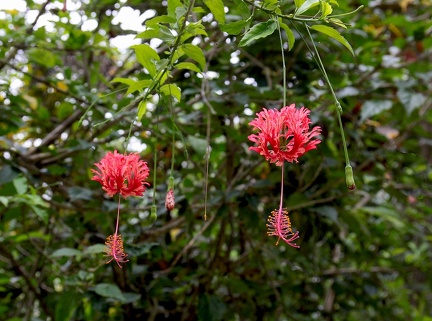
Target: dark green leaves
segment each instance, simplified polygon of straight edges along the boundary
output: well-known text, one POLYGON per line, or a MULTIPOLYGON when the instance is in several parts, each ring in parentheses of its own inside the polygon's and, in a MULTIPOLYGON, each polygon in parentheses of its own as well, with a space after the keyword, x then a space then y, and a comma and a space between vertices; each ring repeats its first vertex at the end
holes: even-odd
POLYGON ((156 62, 160 60, 160 58, 158 54, 153 48, 146 44, 140 44, 142 45, 137 45, 130 47, 135 50, 135 53, 138 61, 149 73, 152 77, 153 79, 156 75, 156 62))
POLYGON ((369 100, 364 103, 361 110, 361 121, 363 121, 381 113, 382 112, 391 108, 393 104, 392 105, 392 101, 388 100, 369 100))
MULTIPOLYGON (((297 10, 296 8, 295 14, 296 16, 301 15, 301 14, 315 6, 319 5, 320 1, 318 0, 307 0, 303 2, 299 2, 298 3, 299 4, 301 3, 300 8, 299 6, 297 10)), ((297 2, 295 3, 297 4, 297 2)))
POLYGON ((331 27, 326 26, 322 25, 315 25, 311 27, 310 28, 326 35, 336 40, 346 47, 351 53, 354 57, 354 52, 351 46, 347 40, 336 30, 331 27))
POLYGON ((121 291, 117 285, 105 283, 99 283, 94 287, 94 291, 99 295, 105 297, 110 298, 121 301, 122 301, 126 300, 121 291))
POLYGON ((224 24, 225 22, 225 17, 224 4, 222 0, 204 0, 205 5, 208 7, 215 18, 220 24, 224 24))
POLYGON ((77 256, 82 254, 82 252, 78 250, 71 248, 62 248, 57 250, 51 254, 51 257, 63 257, 61 256, 72 257, 77 256))
POLYGON ((240 20, 238 21, 232 22, 224 25, 220 25, 220 29, 225 32, 232 35, 238 35, 244 28, 250 24, 250 20, 240 20))
POLYGON ((198 62, 201 68, 201 70, 205 70, 206 61, 202 49, 194 45, 190 44, 184 44, 181 48, 188 57, 198 62))
POLYGON ((259 39, 264 38, 272 34, 277 28, 277 22, 274 20, 267 20, 269 21, 259 23, 250 28, 243 37, 239 44, 239 46, 246 46, 253 42, 255 40, 259 39))
POLYGON ((288 43, 288 49, 291 50, 294 46, 295 41, 295 37, 293 32, 285 23, 281 22, 280 21, 280 26, 284 29, 287 37, 288 43))

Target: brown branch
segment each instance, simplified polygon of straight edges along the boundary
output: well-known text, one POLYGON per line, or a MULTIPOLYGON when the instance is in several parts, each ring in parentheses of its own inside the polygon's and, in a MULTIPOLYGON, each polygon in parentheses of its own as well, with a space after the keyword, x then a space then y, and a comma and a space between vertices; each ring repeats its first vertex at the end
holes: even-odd
POLYGON ((175 266, 184 254, 194 245, 197 240, 203 233, 211 224, 214 220, 216 216, 217 215, 212 215, 210 218, 195 235, 175 258, 172 262, 170 266, 167 270, 163 271, 165 273, 169 273, 175 266))
POLYGON ((9 262, 12 266, 12 268, 18 275, 22 276, 30 290, 35 296, 38 300, 43 310, 47 316, 54 320, 54 316, 49 309, 42 295, 40 288, 35 286, 32 281, 32 277, 30 275, 13 257, 3 246, 4 245, 0 244, 0 252, 9 262))
POLYGON ((76 121, 82 116, 83 112, 82 110, 76 110, 72 115, 67 118, 60 124, 49 133, 45 137, 37 148, 31 148, 25 156, 31 155, 35 153, 40 147, 46 146, 53 142, 54 141, 68 128, 76 121))

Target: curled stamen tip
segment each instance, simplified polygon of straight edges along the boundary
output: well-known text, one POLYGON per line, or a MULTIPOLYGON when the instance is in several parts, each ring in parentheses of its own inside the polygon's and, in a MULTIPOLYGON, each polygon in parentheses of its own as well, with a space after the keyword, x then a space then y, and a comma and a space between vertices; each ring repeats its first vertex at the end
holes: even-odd
POLYGON ((272 211, 272 212, 268 218, 268 225, 267 223, 268 230, 267 234, 270 236, 277 236, 278 238, 276 243, 276 247, 279 243, 280 239, 281 239, 289 245, 295 248, 299 248, 299 245, 292 243, 299 238, 299 233, 297 230, 294 234, 293 230, 292 232, 291 223, 288 215, 288 211, 284 209, 280 209, 279 211, 277 210, 272 211))
POLYGON ((107 247, 106 248, 106 256, 111 256, 111 260, 110 258, 106 263, 107 264, 115 260, 119 267, 121 268, 123 267, 119 264, 121 263, 125 263, 130 261, 126 259, 127 255, 124 251, 123 244, 122 236, 119 234, 115 234, 107 237, 107 239, 105 243, 107 247))

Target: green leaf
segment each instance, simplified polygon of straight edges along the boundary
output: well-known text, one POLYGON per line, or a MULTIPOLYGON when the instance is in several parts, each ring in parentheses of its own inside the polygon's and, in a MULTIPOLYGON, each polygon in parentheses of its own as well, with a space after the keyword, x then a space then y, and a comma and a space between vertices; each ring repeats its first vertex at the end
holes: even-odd
POLYGON ((302 6, 302 4, 307 0, 294 0, 294 1, 296 8, 298 8, 302 6))
POLYGON ((126 304, 131 303, 137 301, 141 298, 141 294, 129 292, 125 292, 127 293, 123 293, 124 298, 125 298, 123 302, 122 303, 126 304))
POLYGON ((201 71, 195 64, 188 62, 181 62, 174 66, 175 68, 180 69, 180 70, 185 69, 197 72, 198 73, 202 72, 201 71))
POLYGON ((71 201, 82 200, 86 200, 88 201, 93 199, 93 191, 89 189, 76 186, 77 187, 71 187, 67 189, 68 195, 71 201))
POLYGON ((362 105, 361 112, 360 122, 364 122, 363 121, 381 113, 382 112, 391 108, 392 106, 392 101, 390 100, 369 100, 371 101, 367 101, 362 105))
POLYGON ((295 12, 295 16, 301 15, 303 13, 313 7, 319 5, 319 0, 307 0, 302 3, 302 4, 295 12))
POLYGON ((250 20, 249 19, 247 20, 242 20, 233 22, 226 24, 220 25, 220 29, 225 32, 232 35, 237 35, 245 28, 250 24, 250 20))
POLYGON ((57 294, 58 298, 58 302, 55 307, 55 321, 66 321, 73 320, 73 315, 75 311, 78 306, 81 299, 81 295, 74 291, 68 291, 66 292, 62 292, 61 294, 57 294))
POLYGON ((135 39, 139 38, 137 39, 159 38, 159 28, 155 29, 150 28, 136 35, 135 38, 135 39))
POLYGON ((48 234, 45 234, 39 231, 32 231, 34 232, 29 232, 25 234, 19 234, 15 236, 12 237, 14 242, 17 243, 25 241, 27 241, 30 239, 36 239, 36 238, 41 240, 46 241, 50 240, 52 235, 48 234))
POLYGON ((158 38, 170 45, 174 44, 175 39, 176 41, 176 37, 171 31, 171 29, 163 25, 160 25, 159 27, 159 31, 158 38))
POLYGON ((50 51, 43 49, 35 48, 31 48, 27 53, 30 60, 40 65, 44 66, 48 68, 52 68, 56 66, 56 65, 60 63, 59 58, 50 51))
POLYGON ((310 28, 326 35, 336 40, 345 46, 351 53, 354 57, 354 53, 352 48, 348 41, 336 30, 334 28, 322 25, 315 25, 311 27, 310 28))
POLYGON ((218 321, 223 320, 224 315, 227 309, 226 305, 224 304, 220 298, 214 295, 209 295, 205 294, 200 296, 198 303, 198 321, 218 321))
POLYGON ((288 44, 288 50, 290 50, 294 47, 295 39, 294 33, 292 31, 285 23, 281 22, 280 21, 280 25, 285 31, 287 36, 288 44))
POLYGON ((19 172, 18 172, 13 168, 9 165, 5 165, 1 168, 0 169, 0 184, 3 184, 11 182, 19 175, 19 172))
POLYGON ((218 23, 223 24, 225 23, 225 19, 224 2, 223 4, 222 0, 204 0, 205 5, 209 8, 211 12, 217 21, 218 23))
POLYGON ((71 257, 75 256, 80 255, 83 253, 77 249, 64 247, 55 251, 51 254, 51 257, 63 257, 61 256, 71 257))
POLYGON ((27 179, 22 175, 20 175, 13 180, 13 184, 17 193, 21 195, 26 193, 28 189, 27 179))
POLYGON ((424 104, 426 100, 426 96, 425 95, 421 93, 417 93, 412 90, 403 89, 399 89, 397 93, 397 95, 400 101, 403 105, 408 115, 412 113, 414 110, 418 108, 424 104))
POLYGON ((112 298, 121 301, 125 301, 126 299, 117 285, 105 283, 99 283, 101 284, 97 284, 94 288, 94 291, 99 295, 105 297, 112 298))
POLYGON ((23 195, 19 195, 16 200, 22 203, 27 203, 25 204, 43 207, 48 207, 47 203, 42 199, 42 197, 36 194, 25 194, 23 195))
POLYGON ((372 207, 363 207, 358 210, 372 215, 375 215, 385 220, 394 225, 394 227, 400 229, 405 227, 405 223, 404 222, 401 218, 398 212, 391 208, 386 207, 382 206, 376 206, 372 207))
POLYGON ((113 79, 112 78, 111 83, 121 83, 129 85, 129 86, 135 82, 133 79, 127 78, 118 78, 118 77, 113 79))
POLYGON ((201 48, 191 44, 183 44, 181 48, 183 49, 184 53, 192 59, 198 62, 201 68, 201 70, 205 69, 206 62, 205 57, 201 49, 201 48))
POLYGON ((69 116, 73 113, 75 107, 74 104, 72 104, 68 102, 62 102, 58 108, 57 115, 59 118, 59 119, 63 120, 69 116))
POLYGON ((329 22, 334 24, 345 29, 347 29, 347 27, 345 23, 344 23, 339 19, 333 18, 329 18, 329 22))
POLYGON ((167 96, 171 96, 175 98, 180 102, 181 100, 181 91, 179 87, 178 87, 174 84, 166 84, 160 87, 160 92, 167 96))
POLYGON ((255 40, 262 38, 264 38, 270 35, 276 30, 277 26, 277 22, 274 20, 269 20, 266 22, 262 22, 255 25, 246 32, 239 44, 240 47, 249 45, 249 44, 255 40))
POLYGON ((153 18, 146 21, 145 25, 152 28, 156 26, 157 24, 162 23, 168 23, 166 24, 176 23, 177 21, 173 16, 165 15, 160 15, 162 16, 157 16, 153 18))
POLYGON ((48 223, 49 216, 47 211, 44 209, 34 205, 29 205, 34 212, 44 223, 48 223))
POLYGON ((0 203, 1 203, 6 207, 7 207, 9 203, 10 197, 4 196, 0 196, 0 203))
POLYGON ((180 0, 168 0, 168 15, 172 17, 176 18, 176 10, 177 8, 182 6, 182 4, 180 0))
POLYGON ((207 147, 207 140, 193 136, 188 136, 187 139, 192 148, 198 153, 198 154, 203 155, 206 153, 207 147))
POLYGON ((153 81, 149 79, 144 79, 146 80, 135 81, 132 83, 130 85, 126 93, 127 95, 132 93, 136 91, 140 91, 140 92, 145 88, 146 88, 150 87, 153 81))
POLYGON ((321 3, 320 1, 321 7, 321 19, 323 19, 325 18, 332 13, 333 10, 330 4, 326 2, 322 1, 321 3))
POLYGON ((105 253, 106 245, 102 244, 95 244, 86 248, 83 252, 85 254, 94 254, 105 253))
POLYGON ((138 109, 137 118, 139 122, 145 113, 146 113, 147 109, 147 102, 143 100, 139 102, 138 109))
POLYGON ((160 58, 157 52, 147 44, 142 44, 138 45, 135 45, 130 48, 135 49, 135 53, 137 57, 138 62, 146 69, 153 78, 156 76, 156 67, 154 62, 160 60, 160 58))
POLYGON ((235 7, 235 13, 240 16, 242 20, 248 20, 251 16, 252 15, 249 7, 244 1, 240 0, 231 0, 233 1, 233 5, 234 6, 230 7, 230 12, 231 14, 231 9, 234 9, 235 7))
POLYGON ((264 0, 262 6, 264 8, 268 10, 274 10, 278 7, 279 3, 279 0, 264 0))

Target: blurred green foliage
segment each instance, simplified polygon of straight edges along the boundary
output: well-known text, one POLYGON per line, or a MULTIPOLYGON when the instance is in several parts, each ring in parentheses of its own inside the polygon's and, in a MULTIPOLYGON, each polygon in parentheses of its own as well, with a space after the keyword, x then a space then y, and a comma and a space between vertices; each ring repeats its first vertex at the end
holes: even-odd
MULTIPOLYGON (((349 192, 345 185, 343 151, 332 98, 316 64, 295 27, 295 47, 286 54, 288 102, 311 109, 312 121, 324 129, 319 148, 304 155, 298 164, 286 164, 285 200, 294 227, 300 231, 299 251, 266 236, 266 217, 278 206, 280 169, 248 150, 249 121, 262 109, 282 106, 282 64, 277 32, 239 48, 238 44, 247 25, 249 5, 238 0, 222 1, 228 9, 225 17, 210 1, 196 2, 191 18, 205 26, 205 36, 197 24, 187 30, 206 58, 206 64, 190 50, 182 69, 173 69, 168 80, 181 88, 181 100, 170 107, 171 86, 165 88, 165 95, 149 97, 145 105, 137 103, 138 92, 126 95, 127 81, 111 82, 115 77, 140 81, 150 78, 131 49, 119 51, 111 41, 138 33, 112 21, 126 7, 147 17, 180 14, 181 0, 159 1, 69 1, 65 12, 60 1, 27 1, 27 10, 0 10, 0 320, 35 320, 337 320, 432 320, 432 250, 431 246, 432 180, 432 29, 430 1, 363 1, 333 3, 333 14, 351 11, 364 4, 363 10, 342 20, 353 27, 341 32, 354 49, 354 57, 343 45, 318 32, 313 34, 330 78, 344 109, 343 120, 358 189, 349 192), (139 111, 141 119, 133 125, 130 145, 153 170, 155 150, 157 157, 157 182, 152 182, 144 197, 122 201, 121 230, 130 261, 121 269, 114 264, 105 265, 103 240, 113 232, 117 201, 106 196, 98 183, 91 181, 91 168, 108 151, 123 150, 129 127, 139 111), (177 208, 169 213, 163 208, 174 147, 175 155, 174 171, 177 208), (153 188, 157 191, 158 219, 153 223, 149 218, 153 188), (210 143, 209 178, 206 182, 207 139, 210 143), (203 220, 206 183, 208 187, 207 220, 203 220), (239 36, 222 32, 210 11, 226 30, 239 36), (88 20, 96 23, 94 29, 88 27, 88 20), (171 111, 177 126, 172 126, 171 111)), ((174 36, 157 27, 167 42, 151 43, 161 57, 168 54, 174 36)), ((267 9, 279 5, 282 13, 294 11, 292 1, 265 1, 267 9)), ((270 21, 266 13, 255 8, 253 18, 254 24, 270 21)), ((148 34, 138 40, 148 44, 148 34)))

